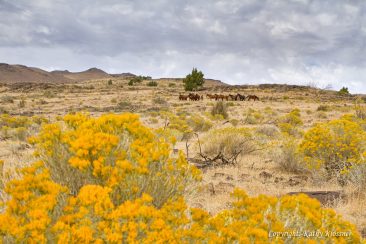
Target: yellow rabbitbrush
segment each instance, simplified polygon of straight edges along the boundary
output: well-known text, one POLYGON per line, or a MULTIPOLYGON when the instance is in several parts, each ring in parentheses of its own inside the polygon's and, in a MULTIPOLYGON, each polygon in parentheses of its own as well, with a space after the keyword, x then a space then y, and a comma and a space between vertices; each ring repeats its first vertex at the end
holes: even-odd
POLYGON ((299 152, 304 156, 304 160, 310 168, 325 168, 329 176, 329 177, 343 173, 345 173, 355 165, 365 163, 366 149, 366 134, 360 124, 345 117, 339 120, 335 120, 325 123, 321 123, 317 124, 304 134, 304 138, 299 146, 299 152))
POLYGON ((182 196, 189 185, 200 177, 198 170, 187 163, 182 154, 175 158, 171 156, 171 142, 158 137, 149 129, 141 124, 137 115, 131 114, 116 115, 112 114, 102 116, 94 119, 82 114, 64 116, 63 123, 47 124, 39 135, 29 140, 36 145, 36 155, 45 162, 50 171, 52 180, 62 185, 67 186, 72 194, 76 195, 82 186, 89 184, 97 184, 113 188, 114 203, 120 203, 138 198, 145 192, 154 198, 154 204, 159 207, 168 199, 175 196, 182 196))
POLYGON ((304 195, 277 198, 266 196, 250 197, 240 190, 236 190, 233 194, 235 200, 232 207, 213 216, 202 209, 188 208, 183 197, 189 184, 200 179, 197 169, 189 165, 183 156, 172 157, 169 143, 162 139, 158 139, 150 130, 142 125, 137 116, 132 114, 108 115, 96 118, 79 114, 66 116, 62 123, 58 123, 46 125, 38 136, 30 140, 36 145, 37 156, 45 162, 36 162, 32 167, 23 169, 23 178, 8 182, 5 190, 10 200, 4 203, 4 209, 0 217, 0 243, 47 243, 179 243, 296 243, 300 241, 322 241, 350 243, 358 243, 362 242, 355 226, 345 221, 332 210, 322 208, 319 202, 304 195), (317 237, 312 236, 300 237, 282 237, 270 233, 291 233, 295 232, 304 233, 318 231, 322 233, 347 233, 340 236, 333 235, 317 237))

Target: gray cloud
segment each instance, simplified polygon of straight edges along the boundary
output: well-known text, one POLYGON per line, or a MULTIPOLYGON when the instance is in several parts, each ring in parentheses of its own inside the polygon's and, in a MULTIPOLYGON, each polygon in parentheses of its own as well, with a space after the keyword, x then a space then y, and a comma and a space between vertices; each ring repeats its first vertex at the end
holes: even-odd
POLYGON ((321 87, 331 83, 337 89, 344 85, 349 87, 353 92, 366 92, 366 14, 366 3, 362 0, 273 0, 269 1, 243 0, 215 0, 211 1, 197 0, 158 0, 154 1, 130 0, 31 0, 0 0, 0 62, 19 63, 51 69, 55 68, 77 70, 97 66, 111 72, 122 72, 127 71, 159 77, 164 76, 184 76, 194 66, 204 71, 207 77, 217 78, 232 84, 257 83, 269 82, 303 84, 317 81, 321 87))

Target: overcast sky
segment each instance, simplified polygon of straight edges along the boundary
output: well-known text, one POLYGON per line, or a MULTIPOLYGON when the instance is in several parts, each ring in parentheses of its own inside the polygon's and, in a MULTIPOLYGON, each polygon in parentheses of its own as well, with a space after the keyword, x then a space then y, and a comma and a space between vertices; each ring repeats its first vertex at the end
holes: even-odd
POLYGON ((0 62, 40 67, 47 70, 62 69, 60 70, 80 71, 93 67, 97 67, 111 73, 130 72, 155 77, 184 77, 194 66, 203 71, 205 77, 219 79, 230 84, 283 83, 292 84, 317 84, 321 87, 331 84, 335 90, 347 85, 353 93, 366 92, 366 1, 360 0, 198 0, 137 0, 133 1, 113 0, 0 0, 0 62))

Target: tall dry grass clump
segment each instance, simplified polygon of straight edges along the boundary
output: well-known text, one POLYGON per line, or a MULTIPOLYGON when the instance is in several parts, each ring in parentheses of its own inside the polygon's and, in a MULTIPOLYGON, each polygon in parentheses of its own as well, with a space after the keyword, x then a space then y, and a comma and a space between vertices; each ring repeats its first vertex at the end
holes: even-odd
POLYGON ((228 108, 226 104, 222 101, 219 101, 215 103, 211 110, 211 115, 214 117, 218 116, 222 116, 222 118, 227 119, 229 115, 228 114, 228 108))
POLYGON ((302 156, 298 151, 298 141, 293 137, 289 136, 285 136, 282 141, 281 140, 280 146, 277 150, 271 153, 271 156, 274 162, 276 162, 279 167, 281 170, 286 172, 301 173, 307 172, 308 170, 305 165, 304 165, 302 156))

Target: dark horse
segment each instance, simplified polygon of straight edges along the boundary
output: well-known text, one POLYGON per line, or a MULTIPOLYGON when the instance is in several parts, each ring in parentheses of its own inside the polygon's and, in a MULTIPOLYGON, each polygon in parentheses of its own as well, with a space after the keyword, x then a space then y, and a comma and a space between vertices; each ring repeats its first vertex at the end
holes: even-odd
POLYGON ((237 95, 236 95, 239 100, 241 101, 245 101, 246 97, 245 96, 238 93, 237 95))

